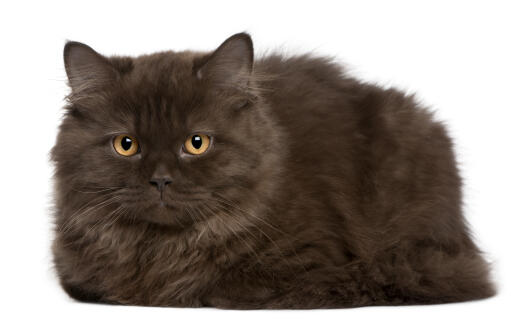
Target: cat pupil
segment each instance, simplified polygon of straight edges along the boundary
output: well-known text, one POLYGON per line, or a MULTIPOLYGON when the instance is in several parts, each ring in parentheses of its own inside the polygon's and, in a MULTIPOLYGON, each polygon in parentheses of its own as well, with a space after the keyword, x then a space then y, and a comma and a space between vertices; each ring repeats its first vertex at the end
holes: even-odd
POLYGON ((121 142, 121 145, 123 149, 127 151, 128 150, 131 148, 132 144, 132 140, 128 137, 124 137, 121 142))
POLYGON ((202 144, 202 140, 200 136, 196 135, 195 134, 192 138, 192 144, 194 148, 199 149, 200 149, 200 148, 202 144))

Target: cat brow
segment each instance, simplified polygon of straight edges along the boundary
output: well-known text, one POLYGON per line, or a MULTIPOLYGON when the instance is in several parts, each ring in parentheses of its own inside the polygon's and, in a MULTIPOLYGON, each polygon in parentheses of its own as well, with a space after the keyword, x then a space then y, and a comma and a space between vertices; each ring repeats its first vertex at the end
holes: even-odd
POLYGON ((125 134, 131 131, 129 130, 116 130, 114 131, 107 131, 109 132, 105 133, 105 136, 110 136, 122 134, 125 134))

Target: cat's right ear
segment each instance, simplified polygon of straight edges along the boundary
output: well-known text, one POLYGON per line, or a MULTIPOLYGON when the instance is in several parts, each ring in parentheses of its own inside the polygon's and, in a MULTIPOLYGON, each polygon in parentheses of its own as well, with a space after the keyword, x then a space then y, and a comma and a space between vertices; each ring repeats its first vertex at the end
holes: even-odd
POLYGON ((95 51, 90 47, 82 43, 71 41, 66 43, 64 50, 64 58, 65 68, 70 86, 73 91, 80 91, 84 89, 103 85, 116 78, 116 71, 107 58, 106 58, 95 51))

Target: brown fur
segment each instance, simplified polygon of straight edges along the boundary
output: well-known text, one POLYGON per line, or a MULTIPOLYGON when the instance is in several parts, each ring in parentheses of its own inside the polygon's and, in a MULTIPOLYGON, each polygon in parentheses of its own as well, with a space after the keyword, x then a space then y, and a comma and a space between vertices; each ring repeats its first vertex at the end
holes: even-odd
POLYGON ((101 56, 85 45, 69 42, 64 53, 71 91, 67 110, 52 155, 56 168, 56 236, 53 247, 55 264, 65 291, 78 300, 137 305, 194 307, 207 306, 238 309, 267 308, 329 308, 383 305, 444 303, 484 298, 495 294, 488 277, 488 267, 471 238, 461 211, 461 187, 451 142, 444 127, 410 97, 394 89, 385 90, 347 77, 339 66, 329 60, 306 55, 287 58, 274 54, 254 61, 250 36, 238 33, 212 53, 166 52, 133 58, 101 56), (185 138, 196 131, 212 135, 214 147, 199 157, 184 156, 180 150, 185 138), (142 150, 133 158, 123 158, 112 150, 112 137, 122 132, 137 136, 142 150), (158 167, 173 178, 163 195, 168 202, 164 207, 158 205, 160 193, 148 182, 158 167))

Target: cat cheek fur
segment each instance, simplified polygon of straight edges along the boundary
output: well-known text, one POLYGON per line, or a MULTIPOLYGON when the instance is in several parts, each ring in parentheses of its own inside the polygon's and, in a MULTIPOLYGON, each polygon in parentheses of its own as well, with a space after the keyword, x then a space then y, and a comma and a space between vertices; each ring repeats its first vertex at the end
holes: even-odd
POLYGON ((85 44, 69 41, 64 48, 64 61, 71 91, 52 157, 55 167, 55 219, 54 262, 62 285, 68 294, 78 300, 136 305, 196 307, 203 306, 239 309, 280 308, 331 308, 385 305, 441 303, 486 298, 496 293, 489 279, 489 268, 470 235, 461 211, 461 186, 451 142, 443 126, 412 98, 394 89, 385 89, 350 78, 333 61, 308 55, 289 57, 273 54, 254 60, 251 37, 243 33, 230 37, 213 52, 164 52, 136 57, 104 57, 85 44), (211 134, 213 147, 199 156, 182 156, 183 142, 192 133, 211 134), (132 158, 116 154, 111 142, 117 134, 128 134, 138 140, 141 152, 132 158))

